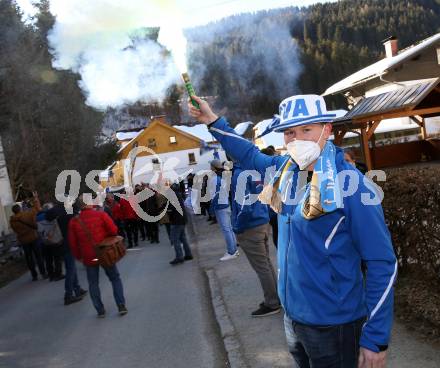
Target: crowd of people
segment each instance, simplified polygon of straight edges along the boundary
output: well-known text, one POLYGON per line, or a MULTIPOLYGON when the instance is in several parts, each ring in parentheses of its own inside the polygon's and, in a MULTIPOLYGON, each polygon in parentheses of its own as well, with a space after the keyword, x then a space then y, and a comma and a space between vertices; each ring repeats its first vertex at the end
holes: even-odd
MULTIPOLYGON (((62 203, 53 204, 50 200, 42 206, 38 195, 35 191, 31 198, 16 204, 12 208, 13 214, 10 219, 10 224, 24 253, 26 262, 33 281, 37 281, 39 277, 44 280, 55 281, 65 280, 64 306, 81 301, 88 292, 99 317, 104 317, 106 312, 100 295, 99 282, 99 269, 103 268, 105 273, 112 285, 114 297, 120 316, 128 312, 124 295, 123 284, 116 264, 111 267, 100 267, 97 256, 96 248, 104 239, 118 235, 125 239, 127 248, 139 247, 139 241, 148 241, 152 244, 159 243, 159 223, 163 225, 177 256, 169 263, 175 265, 193 259, 190 246, 185 233, 187 218, 186 212, 180 213, 177 208, 169 204, 166 198, 147 184, 138 184, 134 189, 135 195, 147 188, 151 189, 152 195, 138 204, 151 217, 158 218, 158 221, 146 220, 138 215, 124 192, 115 193, 107 193, 102 206, 87 204, 82 195, 74 202, 70 215, 62 203), (86 270, 88 285, 88 291, 81 287, 78 280, 75 258, 82 262, 86 270), (162 211, 165 216, 157 217, 162 211)), ((176 195, 180 208, 185 209, 183 187, 174 183, 170 188, 176 195)))

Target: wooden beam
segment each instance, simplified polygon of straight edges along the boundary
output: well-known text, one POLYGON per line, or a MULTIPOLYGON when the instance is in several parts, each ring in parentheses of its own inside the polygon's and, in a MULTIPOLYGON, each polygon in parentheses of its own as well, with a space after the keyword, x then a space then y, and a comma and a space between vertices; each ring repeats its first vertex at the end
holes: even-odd
POLYGON ((423 121, 424 119, 418 115, 414 116, 411 116, 409 117, 410 119, 421 127, 423 127, 423 121))
POLYGON ((426 140, 427 139, 427 135, 426 128, 425 120, 426 119, 422 118, 422 126, 421 124, 422 136, 423 140, 426 140))
POLYGON ((368 117, 360 118, 354 118, 353 121, 355 123, 364 123, 369 121, 373 121, 389 119, 402 117, 406 117, 418 115, 420 116, 439 113, 440 115, 440 106, 430 108, 414 110, 403 110, 395 112, 386 113, 378 115, 373 115, 368 117))
POLYGON ((364 157, 366 166, 367 166, 368 171, 373 169, 372 168, 372 163, 371 154, 369 146, 368 132, 365 128, 361 128, 361 142, 363 149, 364 157))
POLYGON ((425 119, 422 117, 418 115, 414 116, 411 116, 410 119, 416 123, 418 124, 421 129, 421 132, 422 138, 424 141, 427 137, 425 122, 425 119))
POLYGON ((369 129, 368 127, 367 134, 368 140, 370 140, 381 121, 379 120, 377 121, 373 121, 373 122, 369 124, 369 129))

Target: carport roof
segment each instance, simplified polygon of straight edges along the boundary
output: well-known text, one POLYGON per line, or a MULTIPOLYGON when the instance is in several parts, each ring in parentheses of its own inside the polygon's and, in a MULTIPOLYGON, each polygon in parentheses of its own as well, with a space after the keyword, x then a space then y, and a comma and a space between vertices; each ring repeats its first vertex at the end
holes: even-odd
POLYGON ((419 115, 421 116, 440 113, 440 88, 438 87, 440 83, 440 78, 422 80, 418 83, 374 96, 363 99, 357 104, 344 116, 334 121, 335 125, 343 124, 348 122, 359 123, 371 121, 378 121, 390 118, 419 115))

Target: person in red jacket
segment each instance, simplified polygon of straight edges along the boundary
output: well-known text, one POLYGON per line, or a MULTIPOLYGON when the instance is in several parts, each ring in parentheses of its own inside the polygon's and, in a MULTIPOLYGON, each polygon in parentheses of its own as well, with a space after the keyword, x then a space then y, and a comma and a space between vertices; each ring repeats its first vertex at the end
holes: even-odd
MULTIPOLYGON (((100 296, 99 279, 99 266, 94 247, 108 237, 113 236, 118 234, 118 228, 108 214, 103 211, 97 211, 92 206, 86 205, 80 196, 78 203, 81 210, 80 214, 74 218, 69 223, 69 242, 73 256, 84 263, 86 267, 90 295, 94 306, 100 318, 105 317, 105 309, 100 296)), ((106 274, 112 285, 113 293, 120 315, 127 314, 127 309, 125 305, 125 300, 122 282, 116 265, 109 267, 103 267, 106 274)))
POLYGON ((104 202, 104 210, 113 220, 118 228, 118 234, 123 237, 125 238, 124 231, 123 217, 120 202, 115 199, 113 194, 112 193, 108 193, 104 202))
POLYGON ((133 248, 133 242, 135 247, 138 246, 138 217, 136 213, 130 204, 126 199, 122 198, 120 200, 120 205, 124 227, 127 237, 129 243, 128 248, 133 248))

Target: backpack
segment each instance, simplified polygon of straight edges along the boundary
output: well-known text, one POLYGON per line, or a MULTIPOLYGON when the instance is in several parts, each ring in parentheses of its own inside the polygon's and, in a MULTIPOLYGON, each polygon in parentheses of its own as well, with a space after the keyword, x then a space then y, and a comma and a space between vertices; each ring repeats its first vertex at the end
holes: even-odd
POLYGON ((61 231, 57 222, 57 220, 49 221, 46 220, 38 222, 38 232, 45 245, 59 245, 63 241, 63 237, 61 231))

